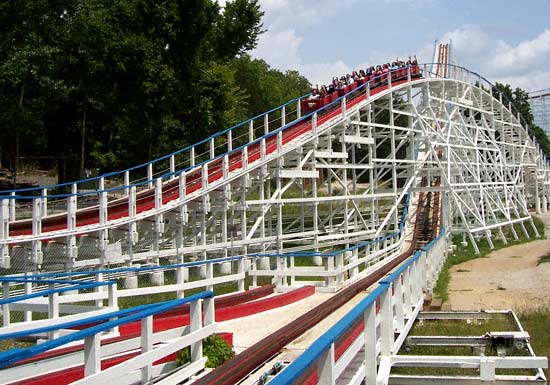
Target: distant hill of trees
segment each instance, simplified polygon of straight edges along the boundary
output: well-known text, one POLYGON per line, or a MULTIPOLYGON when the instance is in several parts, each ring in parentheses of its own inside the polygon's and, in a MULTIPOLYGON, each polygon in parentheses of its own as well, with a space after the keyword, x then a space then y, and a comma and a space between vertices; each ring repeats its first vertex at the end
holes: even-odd
POLYGON ((24 157, 70 159, 71 172, 64 173, 67 180, 78 178, 85 167, 97 167, 106 172, 137 164, 171 152, 307 92, 310 87, 309 81, 295 71, 282 72, 272 69, 263 60, 253 60, 245 53, 254 48, 263 29, 261 21, 263 14, 257 0, 229 0, 222 9, 215 0, 36 0, 0 2, 0 156, 4 159, 3 166, 16 166, 13 160, 24 157))

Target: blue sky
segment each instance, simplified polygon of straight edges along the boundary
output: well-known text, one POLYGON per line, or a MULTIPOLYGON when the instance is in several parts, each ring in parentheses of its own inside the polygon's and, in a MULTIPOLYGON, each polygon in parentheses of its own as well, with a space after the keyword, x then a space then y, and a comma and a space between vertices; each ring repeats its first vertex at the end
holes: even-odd
POLYGON ((281 70, 296 69, 314 83, 326 83, 335 75, 340 75, 355 69, 416 53, 421 62, 431 62, 434 40, 447 41, 452 38, 454 57, 457 63, 478 72, 492 81, 500 81, 531 91, 550 87, 550 0, 476 0, 260 0, 261 7, 265 12, 263 22, 267 32, 261 36, 258 47, 251 53, 253 57, 262 58, 273 67, 281 70))

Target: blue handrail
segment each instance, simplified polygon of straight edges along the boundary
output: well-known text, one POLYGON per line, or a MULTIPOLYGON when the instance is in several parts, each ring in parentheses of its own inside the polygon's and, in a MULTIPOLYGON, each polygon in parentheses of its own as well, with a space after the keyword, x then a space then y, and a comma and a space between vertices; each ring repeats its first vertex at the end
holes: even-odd
POLYGON ((270 113, 274 112, 296 102, 310 94, 307 94, 293 99, 279 106, 227 128, 212 135, 196 143, 150 161, 123 170, 106 173, 99 176, 58 184, 27 188, 22 189, 6 190, 1 191, 2 193, 23 192, 36 191, 44 189, 44 188, 49 189, 69 186, 75 184, 87 183, 98 180, 102 178, 106 178, 121 174, 141 168, 147 167, 149 164, 153 164, 165 160, 189 150, 194 147, 207 143, 211 140, 223 135, 233 130, 245 125, 270 113))
POLYGON ((98 287, 116 284, 116 281, 104 281, 100 282, 97 282, 81 284, 76 286, 57 288, 50 289, 33 293, 2 299, 0 299, 0 305, 3 305, 23 301, 29 299, 46 296, 51 294, 60 293, 71 291, 78 290, 90 289, 98 287))
POLYGON ((0 352, 0 369, 4 368, 24 359, 30 358, 36 355, 72 342, 78 341, 90 336, 103 332, 134 321, 169 310, 175 307, 201 299, 212 298, 215 294, 211 291, 205 291, 186 298, 173 300, 149 306, 131 314, 126 313, 122 317, 69 334, 28 348, 15 348, 4 352, 0 352))
MULTIPOLYGON (((421 252, 418 251, 393 273, 384 279, 380 281, 376 288, 366 297, 362 300, 350 311, 312 344, 294 361, 277 376, 268 383, 271 385, 291 385, 305 373, 322 355, 325 351, 359 321, 370 306, 375 306, 376 301, 385 291, 389 290, 391 282, 398 278, 405 270, 408 267, 421 256, 421 252)), ((428 245, 424 249, 431 247, 435 241, 439 240, 446 233, 443 227, 441 233, 428 245)))
MULTIPOLYGON (((387 73, 372 78, 357 88, 350 91, 329 104, 315 111, 313 111, 291 122, 252 141, 223 154, 177 171, 162 174, 159 178, 164 178, 183 173, 224 157, 226 155, 237 152, 246 147, 260 142, 265 139, 278 134, 279 132, 308 119, 313 115, 336 105, 344 98, 365 88, 377 83, 383 78, 401 69, 395 69, 387 73)), ((64 198, 72 196, 79 196, 94 195, 103 192, 109 192, 116 191, 133 187, 138 187, 152 182, 152 180, 144 180, 144 181, 126 185, 117 186, 112 188, 87 192, 48 195, 47 198, 64 198)), ((2 191, 2 193, 9 193, 27 191, 35 191, 47 188, 52 188, 70 185, 77 183, 87 182, 109 176, 116 175, 140 167, 146 166, 157 161, 155 160, 129 169, 79 181, 55 185, 16 190, 10 190, 2 191)), ((233 127, 238 127, 267 114, 301 99, 309 95, 309 94, 296 98, 278 107, 256 117, 239 124, 233 127)), ((163 160, 171 156, 190 149, 194 147, 207 142, 214 137, 211 136, 195 144, 158 159, 163 160)), ((15 195, 0 196, 0 199, 35 199, 47 196, 35 195, 29 196, 15 195)), ((227 132, 229 129, 223 131, 214 135, 221 135, 227 132)))

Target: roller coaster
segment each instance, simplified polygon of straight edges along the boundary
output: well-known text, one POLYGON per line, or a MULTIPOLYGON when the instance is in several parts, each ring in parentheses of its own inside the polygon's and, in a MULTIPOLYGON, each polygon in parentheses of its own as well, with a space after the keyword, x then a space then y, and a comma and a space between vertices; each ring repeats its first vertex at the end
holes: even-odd
POLYGON ((200 350, 202 337, 215 331, 215 321, 254 313, 286 301, 296 301, 314 291, 338 294, 237 355, 221 367, 196 379, 197 384, 235 384, 289 343, 359 293, 370 290, 362 308, 343 320, 346 326, 310 348, 318 352, 302 367, 302 357, 272 380, 276 384, 386 382, 394 359, 422 305, 423 293, 431 291, 454 235, 475 248, 482 237, 493 247, 493 239, 518 239, 517 231, 538 233, 530 212, 547 212, 550 202, 550 164, 515 108, 484 77, 449 62, 449 46, 438 49, 440 62, 397 69, 382 77, 369 79, 312 104, 306 95, 176 152, 132 168, 66 184, 2 192, 0 198, 0 261, 3 289, 1 339, 21 337, 46 339, 50 345, 0 353, 2 383, 42 383, 55 371, 58 381, 92 384, 133 372, 132 380, 119 378, 119 383, 178 383, 190 380, 205 367, 200 350), (191 347, 191 364, 172 378, 175 369, 164 359, 175 351, 170 341, 163 357, 152 354, 166 341, 175 339, 191 347), (119 310, 119 299, 171 292, 177 298, 159 305, 145 305, 133 310, 119 310), (350 367, 336 364, 340 358, 351 364, 351 350, 370 359, 346 381, 336 382, 350 367), (211 301, 213 289, 232 284, 237 293, 211 301), (375 344, 358 346, 356 330, 368 331, 375 344), (101 350, 121 348, 115 358, 102 358, 101 350), (56 353, 47 349, 62 346, 60 341, 78 346, 56 353), (84 361, 81 366, 63 361, 76 353, 84 361), (206 289, 206 293, 187 297, 185 291, 206 289), (274 290, 282 295, 272 299, 258 300, 274 290), (142 285, 145 274, 159 286, 142 285), (72 365, 76 368, 70 378, 62 369, 72 365), (141 329, 141 355, 135 351, 138 338, 141 329), (36 319, 32 313, 46 313, 47 319, 36 319), (27 368, 36 368, 32 382, 27 368), (180 334, 167 336, 174 327, 180 334))

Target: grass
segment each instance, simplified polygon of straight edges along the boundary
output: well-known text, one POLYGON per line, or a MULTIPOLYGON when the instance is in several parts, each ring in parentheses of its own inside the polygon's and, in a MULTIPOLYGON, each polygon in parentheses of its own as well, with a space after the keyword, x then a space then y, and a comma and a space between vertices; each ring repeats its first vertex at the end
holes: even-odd
MULTIPOLYGON (((435 296, 439 298, 445 303, 448 299, 448 287, 450 280, 450 268, 452 267, 474 259, 487 257, 490 252, 510 246, 526 243, 537 239, 530 225, 525 225, 529 234, 529 238, 525 237, 522 232, 520 225, 514 225, 515 230, 520 239, 510 241, 506 244, 500 239, 493 238, 494 249, 491 249, 486 239, 484 238, 478 241, 479 254, 476 254, 471 242, 464 246, 460 243, 462 239, 459 235, 454 237, 453 242, 457 247, 457 251, 449 256, 443 267, 438 279, 434 292, 435 296)), ((538 217, 533 217, 534 223, 537 230, 542 237, 544 233, 544 223, 538 217)), ((505 234, 508 239, 512 239, 510 230, 505 234)), ((547 257, 549 260, 544 262, 550 262, 550 252, 547 257)))
MULTIPOLYGON (((469 322, 462 320, 431 320, 417 321, 411 331, 410 335, 417 336, 479 336, 484 335, 488 332, 509 331, 517 331, 515 323, 509 314, 494 314, 488 319, 469 322)), ((486 346, 483 350, 479 347, 469 346, 452 347, 448 346, 410 346, 404 345, 399 353, 405 355, 434 355, 457 356, 478 356, 482 353, 487 356, 498 356, 496 347, 486 346)), ((548 347, 543 346, 549 344, 549 333, 544 323, 549 321, 550 311, 546 311, 530 313, 521 316, 523 326, 531 333, 533 346, 535 339, 540 341, 539 345, 535 347, 535 351, 540 354, 548 354, 548 347), (533 322, 536 326, 529 328, 533 322)), ((394 367, 391 372, 395 374, 420 375, 476 376, 480 373, 473 369, 449 368, 394 367)), ((534 375, 536 371, 524 369, 508 370, 498 369, 496 374, 519 375, 534 375)), ((529 353, 524 350, 515 350, 507 352, 513 356, 525 356, 529 353)))
MULTIPOLYGON (((531 338, 530 342, 536 354, 540 356, 547 356, 550 362, 550 307, 521 312, 517 315, 523 327, 529 334, 531 338)), ((550 370, 546 369, 545 374, 547 378, 550 378, 550 370)))

